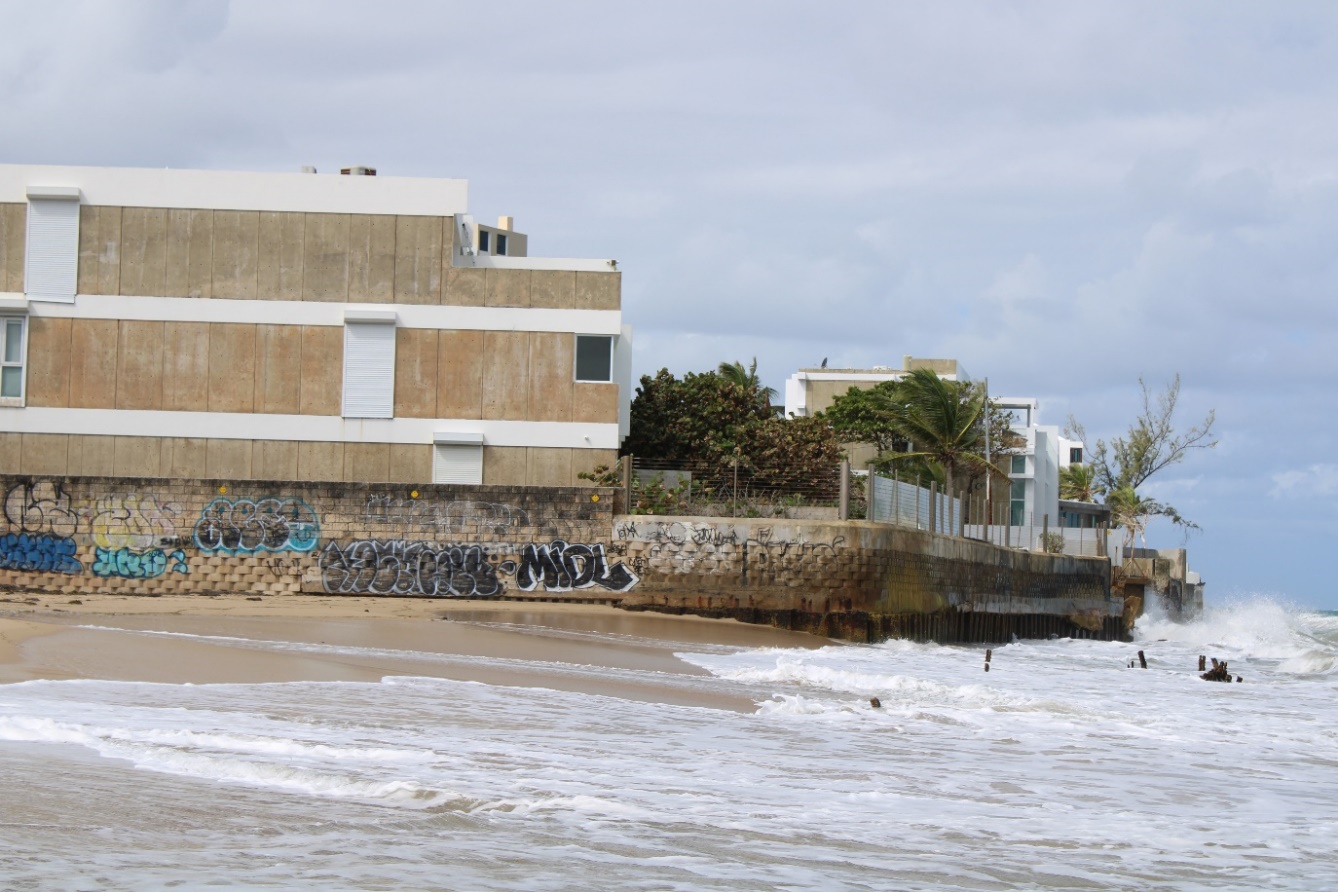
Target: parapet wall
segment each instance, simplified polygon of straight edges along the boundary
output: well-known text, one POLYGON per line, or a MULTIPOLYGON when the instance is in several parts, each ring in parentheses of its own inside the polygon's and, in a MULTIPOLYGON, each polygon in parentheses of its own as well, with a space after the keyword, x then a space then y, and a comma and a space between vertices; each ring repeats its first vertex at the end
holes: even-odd
POLYGON ((611 489, 484 486, 403 486, 364 484, 86 477, 45 478, 0 476, 4 512, 0 519, 0 589, 44 592, 152 594, 242 592, 259 595, 310 593, 453 597, 492 597, 557 593, 577 599, 620 596, 637 581, 620 561, 607 559, 605 548, 612 517, 611 489))

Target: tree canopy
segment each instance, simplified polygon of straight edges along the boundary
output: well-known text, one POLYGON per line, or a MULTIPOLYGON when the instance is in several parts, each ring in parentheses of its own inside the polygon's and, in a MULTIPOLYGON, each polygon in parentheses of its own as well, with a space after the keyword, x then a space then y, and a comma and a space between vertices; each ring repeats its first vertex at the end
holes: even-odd
MULTIPOLYGON (((1112 510, 1112 524, 1126 529, 1129 541, 1144 534, 1147 524, 1153 517, 1160 516, 1188 529, 1196 529, 1197 525, 1183 516, 1172 506, 1141 495, 1137 490, 1157 473, 1182 461, 1194 450, 1215 448, 1218 441, 1211 436, 1216 413, 1210 409, 1201 422, 1183 430, 1177 430, 1174 418, 1180 395, 1181 380, 1178 373, 1161 393, 1155 395, 1143 379, 1139 379, 1143 407, 1124 436, 1115 438, 1108 444, 1100 439, 1088 451, 1090 458, 1090 490, 1094 496, 1101 497, 1112 510)), ((1066 432, 1086 442, 1086 429, 1071 415, 1066 432)))
POLYGON ((901 472, 936 479, 948 485, 961 473, 978 480, 991 466, 985 459, 985 425, 989 424, 991 457, 1015 452, 1018 439, 1009 428, 1009 416, 985 400, 983 388, 967 383, 947 380, 926 369, 919 369, 900 379, 884 381, 866 390, 855 386, 837 397, 823 415, 844 442, 870 443, 880 449, 876 465, 885 471, 894 467, 901 472))
POLYGON ((659 463, 704 469, 707 473, 733 467, 735 460, 754 486, 780 487, 799 481, 823 485, 836 481, 841 454, 839 442, 830 425, 818 418, 778 418, 765 399, 759 400, 756 390, 736 383, 718 372, 688 373, 680 380, 664 368, 653 377, 643 375, 631 407, 631 428, 621 452, 659 463))

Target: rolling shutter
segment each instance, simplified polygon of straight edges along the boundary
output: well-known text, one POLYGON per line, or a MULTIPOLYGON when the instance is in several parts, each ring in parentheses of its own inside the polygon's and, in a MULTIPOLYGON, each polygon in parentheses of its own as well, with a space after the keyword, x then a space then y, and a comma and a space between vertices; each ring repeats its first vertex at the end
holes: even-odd
POLYGON ((25 279, 25 293, 32 299, 73 303, 77 287, 80 203, 78 189, 71 189, 72 194, 51 198, 38 198, 38 194, 58 194, 56 190, 30 190, 27 217, 25 279))
POLYGON ((343 395, 342 416, 350 418, 393 418, 396 325, 383 322, 354 322, 346 317, 345 328, 343 395))
POLYGON ((483 435, 471 434, 439 434, 434 437, 433 484, 465 484, 480 485, 483 481, 483 435))

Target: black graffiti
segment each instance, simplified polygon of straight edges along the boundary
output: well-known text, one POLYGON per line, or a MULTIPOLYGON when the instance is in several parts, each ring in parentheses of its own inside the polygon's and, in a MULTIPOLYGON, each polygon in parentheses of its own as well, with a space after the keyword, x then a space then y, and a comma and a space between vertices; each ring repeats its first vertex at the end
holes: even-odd
POLYGON ((253 500, 247 499, 232 500, 216 498, 206 506, 194 528, 194 544, 204 552, 220 552, 228 555, 286 551, 309 552, 315 548, 319 534, 319 522, 314 511, 302 501, 294 498, 253 500))
POLYGON ((622 562, 609 566, 603 545, 570 544, 556 538, 549 545, 543 546, 531 544, 524 547, 516 574, 517 587, 524 591, 534 591, 540 584, 548 592, 560 592, 597 586, 613 591, 629 591, 640 579, 622 562))
POLYGON ((6 493, 4 501, 4 514, 12 530, 28 533, 46 533, 59 537, 69 537, 77 532, 80 519, 77 513, 72 510, 69 497, 58 483, 47 480, 13 485, 6 493))
POLYGON ((323 588, 329 594, 420 595, 442 597, 491 597, 504 591, 497 572, 514 572, 515 564, 510 562, 494 565, 480 546, 440 546, 430 543, 401 540, 356 540, 343 546, 331 540, 322 551, 319 560, 323 588))
POLYGON ((611 591, 626 592, 639 583, 639 576, 621 562, 610 565, 603 545, 570 544, 558 538, 546 545, 528 544, 521 549, 521 561, 497 560, 480 545, 447 545, 398 539, 387 540, 361 539, 343 545, 331 540, 320 553, 319 564, 324 591, 333 594, 418 595, 438 597, 493 597, 505 591, 503 576, 514 576, 517 589, 524 591, 562 592, 599 586, 611 591))

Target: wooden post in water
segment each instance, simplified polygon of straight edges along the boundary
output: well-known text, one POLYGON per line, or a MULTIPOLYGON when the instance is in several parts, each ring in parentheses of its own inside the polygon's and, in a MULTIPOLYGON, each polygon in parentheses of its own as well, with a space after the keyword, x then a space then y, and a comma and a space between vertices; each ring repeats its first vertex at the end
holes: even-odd
POLYGON ((1146 659, 1143 651, 1141 649, 1138 653, 1139 662, 1142 669, 1146 669, 1148 668, 1146 659))
POLYGON ((990 671, 990 665, 992 657, 992 649, 987 649, 985 657, 984 669, 985 673, 990 671))
POLYGON ((1198 658, 1198 671, 1202 672, 1206 670, 1206 656, 1201 654, 1198 658))

